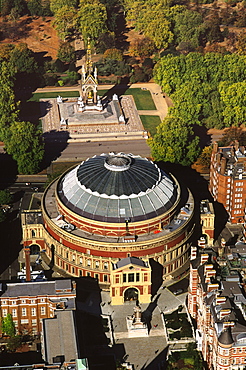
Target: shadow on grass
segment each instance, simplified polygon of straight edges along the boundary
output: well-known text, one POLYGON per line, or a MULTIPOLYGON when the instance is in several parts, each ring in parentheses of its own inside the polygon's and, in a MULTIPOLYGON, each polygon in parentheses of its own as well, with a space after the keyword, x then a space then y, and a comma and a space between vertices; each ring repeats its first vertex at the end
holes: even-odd
POLYGON ((51 107, 51 103, 48 101, 44 102, 40 102, 32 101, 28 100, 30 101, 23 101, 20 106, 20 119, 24 121, 29 121, 38 125, 39 123, 40 118, 44 117, 47 114, 51 107))
MULTIPOLYGON (((119 95, 117 96, 123 95, 130 87, 129 80, 127 77, 122 79, 120 84, 116 84, 111 88, 104 94, 102 100, 107 99, 111 100, 114 94, 119 95)), ((100 90, 99 91, 100 93, 100 90)))

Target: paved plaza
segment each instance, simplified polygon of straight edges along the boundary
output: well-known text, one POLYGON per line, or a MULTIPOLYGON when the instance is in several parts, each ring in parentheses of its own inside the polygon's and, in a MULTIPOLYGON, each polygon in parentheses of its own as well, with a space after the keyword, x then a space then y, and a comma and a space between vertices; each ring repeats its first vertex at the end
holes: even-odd
POLYGON ((125 354, 125 360, 134 365, 134 369, 161 369, 165 362, 167 349, 167 337, 166 339, 163 317, 163 312, 171 312, 176 309, 180 304, 185 305, 186 293, 176 296, 167 289, 160 288, 150 304, 140 304, 143 316, 149 318, 150 318, 150 328, 149 337, 129 338, 126 321, 126 317, 133 314, 133 310, 136 303, 130 302, 117 306, 111 306, 109 303, 109 294, 106 292, 102 292, 102 302, 101 304, 102 314, 108 315, 112 318, 113 334, 115 343, 116 357, 117 355, 117 348, 120 344, 124 346, 125 354))
MULTIPOLYGON (((70 107, 68 106, 76 105, 77 100, 72 98, 64 99, 64 103, 58 104, 56 99, 41 99, 42 119, 44 133, 51 132, 55 135, 62 131, 69 132, 70 139, 81 140, 79 141, 96 140, 109 139, 118 138, 118 136, 121 138, 143 139, 145 135, 143 126, 136 108, 134 100, 131 95, 125 95, 120 98, 120 103, 125 119, 125 123, 115 123, 107 122, 107 118, 105 119, 105 123, 100 123, 107 113, 102 113, 100 118, 99 114, 82 113, 77 113, 76 116, 77 121, 76 126, 72 125, 67 125, 67 127, 63 128, 60 123, 61 119, 61 111, 66 112, 65 106, 70 107), (96 124, 97 116, 99 122, 96 124)), ((68 119, 68 115, 62 118, 68 119)))

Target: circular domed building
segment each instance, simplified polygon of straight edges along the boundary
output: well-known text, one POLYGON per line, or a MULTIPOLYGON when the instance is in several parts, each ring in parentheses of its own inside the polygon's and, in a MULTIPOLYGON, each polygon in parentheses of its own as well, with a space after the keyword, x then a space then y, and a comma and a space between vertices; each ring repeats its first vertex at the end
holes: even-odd
MULTIPOLYGON (((155 260, 163 269, 163 279, 180 274, 184 266, 188 262, 190 242, 194 227, 194 221, 193 217, 194 209, 193 197, 188 189, 181 187, 175 178, 161 170, 156 164, 144 158, 130 154, 118 153, 109 153, 89 158, 74 168, 69 170, 47 188, 42 198, 42 225, 36 225, 27 222, 28 211, 23 219, 23 238, 25 246, 36 244, 45 250, 46 257, 58 268, 73 276, 90 276, 98 279, 99 284, 110 287, 119 284, 138 282, 150 281, 150 260, 155 260), (125 268, 139 270, 140 276, 136 273, 134 277, 122 276, 117 273, 125 268)), ((124 289, 120 288, 118 292, 121 296, 124 289)))

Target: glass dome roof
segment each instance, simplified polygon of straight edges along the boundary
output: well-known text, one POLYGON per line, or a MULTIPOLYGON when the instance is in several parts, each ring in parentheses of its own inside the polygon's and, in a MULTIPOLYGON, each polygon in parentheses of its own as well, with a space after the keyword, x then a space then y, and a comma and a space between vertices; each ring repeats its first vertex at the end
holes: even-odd
POLYGON ((111 153, 92 157, 83 162, 72 170, 68 172, 62 177, 58 183, 58 195, 61 201, 72 211, 84 217, 95 220, 109 222, 124 222, 129 218, 132 222, 144 220, 158 216, 168 211, 176 201, 177 197, 177 192, 176 187, 170 177, 156 166, 154 163, 144 158, 130 154, 118 153, 119 154, 111 153))

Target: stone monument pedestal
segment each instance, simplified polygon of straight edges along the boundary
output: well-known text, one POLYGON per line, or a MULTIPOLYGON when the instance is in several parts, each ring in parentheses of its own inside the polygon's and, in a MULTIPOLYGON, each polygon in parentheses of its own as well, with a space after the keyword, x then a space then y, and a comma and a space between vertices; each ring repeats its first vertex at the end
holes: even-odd
POLYGON ((134 314, 131 316, 127 316, 126 319, 127 320, 128 336, 129 338, 140 337, 147 337, 148 335, 148 330, 147 326, 141 319, 141 308, 140 306, 136 306, 135 308, 134 306, 134 314))

